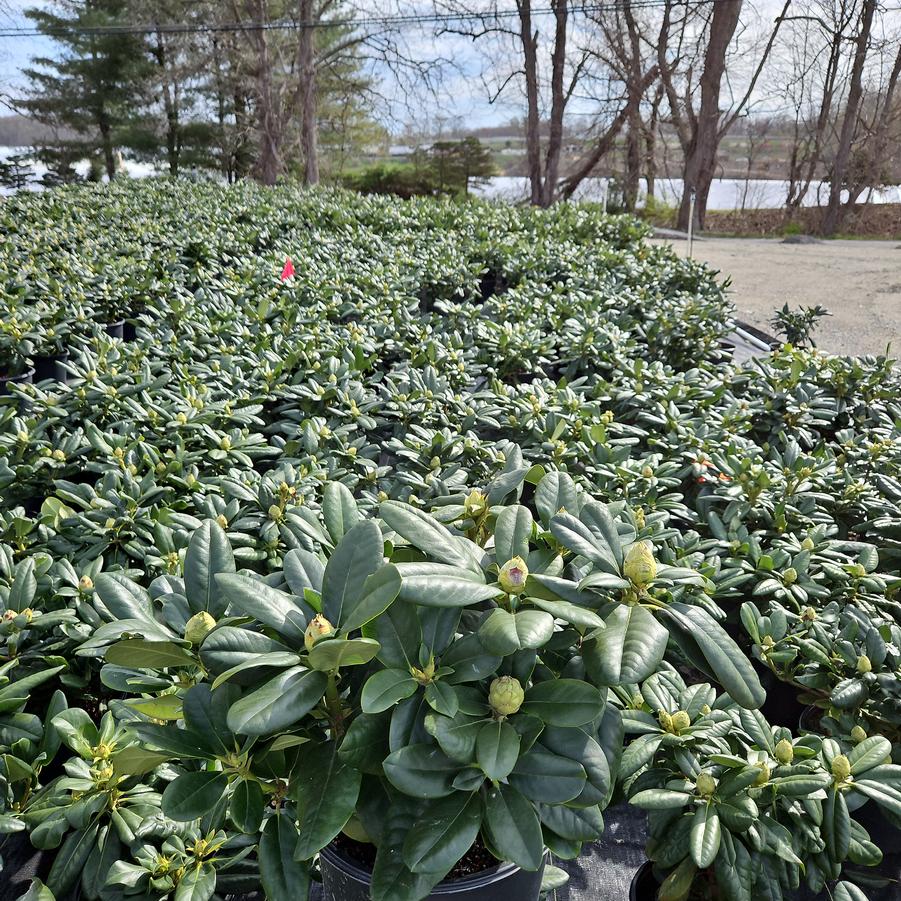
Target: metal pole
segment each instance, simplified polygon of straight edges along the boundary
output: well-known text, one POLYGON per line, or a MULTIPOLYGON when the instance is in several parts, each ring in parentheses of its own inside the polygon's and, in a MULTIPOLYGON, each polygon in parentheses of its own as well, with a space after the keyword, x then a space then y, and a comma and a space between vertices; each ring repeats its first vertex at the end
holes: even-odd
POLYGON ((606 215, 607 211, 608 202, 609 184, 609 179, 605 178, 604 180, 603 201, 603 211, 606 215))
POLYGON ((688 226, 688 257, 692 259, 693 249, 693 233, 695 204, 695 190, 691 188, 689 197, 690 203, 690 214, 688 226))

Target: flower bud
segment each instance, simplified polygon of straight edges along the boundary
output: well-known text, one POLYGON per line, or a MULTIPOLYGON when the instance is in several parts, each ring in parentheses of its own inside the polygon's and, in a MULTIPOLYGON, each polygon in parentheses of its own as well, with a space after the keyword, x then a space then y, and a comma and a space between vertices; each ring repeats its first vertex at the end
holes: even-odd
POLYGON ((503 676, 493 680, 489 690, 489 703, 494 712, 500 716, 508 716, 516 713, 520 708, 524 699, 524 691, 520 683, 516 678, 509 676, 503 676))
POLYGON ((626 578, 639 588, 645 588, 657 575, 657 566, 650 542, 643 541, 635 543, 631 546, 626 556, 623 568, 626 578))
POLYGON ((226 435, 221 438, 220 443, 220 448, 224 451, 229 451, 232 447, 230 437, 226 435))
POLYGON ((814 541, 808 537, 801 542, 801 546, 803 550, 809 551, 814 549, 815 545, 814 541))
POLYGON ((467 516, 474 518, 481 516, 485 511, 487 507, 487 497, 475 488, 464 500, 464 510, 467 516))
POLYGON ((757 764, 759 771, 759 773, 754 783, 755 786, 761 786, 766 784, 770 778, 770 768, 763 762, 757 764))
POLYGON ((817 611, 812 607, 808 606, 803 609, 802 615, 802 621, 812 622, 817 619, 817 611))
POLYGON ((92 591, 94 587, 93 581, 91 577, 87 575, 83 575, 79 581, 79 590, 86 592, 92 591))
POLYGON ((798 576, 797 570, 792 567, 788 567, 783 574, 783 580, 786 585, 790 585, 794 584, 797 580, 798 576))
POLYGON ((207 611, 203 611, 191 617, 187 622, 184 635, 185 639, 195 645, 200 644, 206 636, 216 626, 216 620, 207 611))
POLYGON ((228 520, 224 514, 220 514, 216 517, 216 521, 219 526, 224 529, 228 527, 228 520))
POLYGON ((503 565, 500 571, 499 578, 499 583, 504 591, 510 594, 521 594, 525 589, 526 581, 528 577, 528 568, 524 560, 520 557, 516 556, 503 565))
POLYGON ((858 673, 863 675, 872 671, 872 664, 869 657, 866 655, 862 655, 858 657, 856 668, 858 673))
POLYGON ((867 737, 867 732, 859 725, 855 725, 851 731, 850 736, 853 741, 858 744, 864 741, 867 737))
POLYGON ((792 743, 784 738, 778 742, 775 748, 775 758, 780 764, 787 765, 792 763, 794 756, 794 751, 792 743))
POLYGON ((832 762, 831 767, 831 771, 833 775, 837 780, 842 781, 847 780, 851 773, 851 765, 849 759, 843 754, 835 757, 832 762))
POLYGON ((267 512, 270 519, 277 521, 282 518, 282 510, 280 506, 276 504, 274 504, 269 507, 267 512))
POLYGON ((711 797, 715 792, 717 785, 717 781, 710 773, 703 771, 698 776, 696 782, 697 793, 703 797, 711 797))
POLYGON ((317 614, 310 622, 305 632, 304 641, 307 651, 311 651, 316 642, 323 638, 333 635, 335 631, 333 626, 326 617, 321 614, 317 614))
POLYGON ((683 710, 679 710, 672 715, 672 722, 673 730, 678 734, 691 726, 691 720, 689 714, 683 710))
POLYGON ((673 732, 673 717, 666 711, 662 709, 658 711, 658 721, 663 729, 668 732, 673 732))

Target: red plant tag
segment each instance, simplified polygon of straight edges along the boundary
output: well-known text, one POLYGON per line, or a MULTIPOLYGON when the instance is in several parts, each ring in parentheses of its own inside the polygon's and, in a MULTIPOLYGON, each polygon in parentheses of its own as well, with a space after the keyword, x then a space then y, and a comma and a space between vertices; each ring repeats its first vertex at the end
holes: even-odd
POLYGON ((283 282, 295 275, 295 269, 293 263, 290 257, 287 257, 280 277, 283 282))

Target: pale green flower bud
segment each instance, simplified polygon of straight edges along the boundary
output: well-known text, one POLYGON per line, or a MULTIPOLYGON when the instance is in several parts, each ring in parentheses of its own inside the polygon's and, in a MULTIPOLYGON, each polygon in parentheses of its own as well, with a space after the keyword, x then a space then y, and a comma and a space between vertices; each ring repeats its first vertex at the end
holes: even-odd
POLYGON ((689 728, 691 724, 691 720, 689 714, 683 710, 679 710, 672 715, 672 727, 676 734, 680 734, 684 730, 689 728))
POLYGON ((786 585, 790 585, 794 584, 797 580, 798 576, 797 570, 792 567, 788 567, 783 574, 783 580, 786 585))
POLYGON ((335 631, 333 626, 326 617, 321 614, 317 614, 310 622, 307 627, 305 632, 304 639, 305 646, 308 651, 312 650, 313 646, 321 639, 333 635, 335 631))
POLYGON ((833 760, 831 766, 831 771, 833 775, 837 780, 842 781, 846 780, 851 774, 851 765, 849 759, 844 755, 838 755, 833 760))
POLYGON ((709 773, 705 771, 698 775, 696 783, 697 793, 703 797, 711 797, 715 792, 717 785, 717 780, 709 773))
POLYGON ((639 588, 644 588, 653 581, 657 573, 657 565, 650 542, 642 541, 636 543, 631 546, 626 556, 623 568, 626 578, 639 588))
POLYGON ((872 664, 869 657, 866 655, 862 655, 858 657, 856 668, 858 673, 863 675, 872 672, 872 664))
POLYGON ((792 763, 794 756, 794 751, 792 743, 784 738, 778 742, 775 748, 775 758, 780 764, 787 765, 792 763))
POLYGON ((489 703, 492 709, 500 716, 508 716, 516 713, 520 708, 524 699, 524 691, 520 683, 516 678, 509 676, 502 676, 492 681, 489 691, 489 703))
POLYGON ((529 573, 527 565, 521 557, 516 556, 503 565, 500 571, 499 578, 499 583, 503 590, 509 594, 521 594, 525 589, 526 582, 529 573))
POLYGON ((851 731, 850 736, 853 741, 858 744, 864 741, 867 737, 867 733, 860 725, 856 725, 851 731))
POLYGON ((206 636, 216 625, 216 621, 209 612, 203 611, 192 616, 188 621, 186 625, 184 637, 194 645, 200 644, 206 636))

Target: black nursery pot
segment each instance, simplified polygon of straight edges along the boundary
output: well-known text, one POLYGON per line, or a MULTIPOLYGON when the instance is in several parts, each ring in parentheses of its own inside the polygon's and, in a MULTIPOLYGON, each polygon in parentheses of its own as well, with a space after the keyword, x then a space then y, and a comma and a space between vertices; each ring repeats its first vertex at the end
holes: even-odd
POLYGON ((125 320, 118 320, 120 321, 104 324, 104 331, 111 337, 119 339, 123 339, 124 334, 125 320))
POLYGON ((124 341, 129 342, 135 341, 137 337, 136 328, 136 322, 133 320, 126 320, 123 322, 122 337, 124 341))
POLYGON ((651 861, 645 861, 636 872, 631 882, 629 894, 629 901, 656 901, 657 894, 660 884, 653 874, 653 865, 651 861))
POLYGON ((32 383, 35 372, 35 368, 30 368, 24 372, 14 376, 4 375, 0 375, 0 395, 9 394, 9 385, 14 383, 19 384, 25 384, 32 383))
MULTIPOLYGON (((532 872, 523 870, 512 864, 501 864, 487 870, 458 879, 439 883, 428 897, 427 901, 517 901, 536 901, 539 897, 544 865, 538 871, 532 872)), ((319 861, 323 881, 325 901, 370 901, 371 872, 343 854, 333 844, 320 851, 319 861)))
POLYGON ((34 357, 33 362, 35 372, 34 377, 35 381, 38 382, 48 379, 55 379, 65 384, 68 379, 68 374, 63 365, 69 358, 68 352, 56 355, 50 355, 46 356, 42 355, 34 357))

